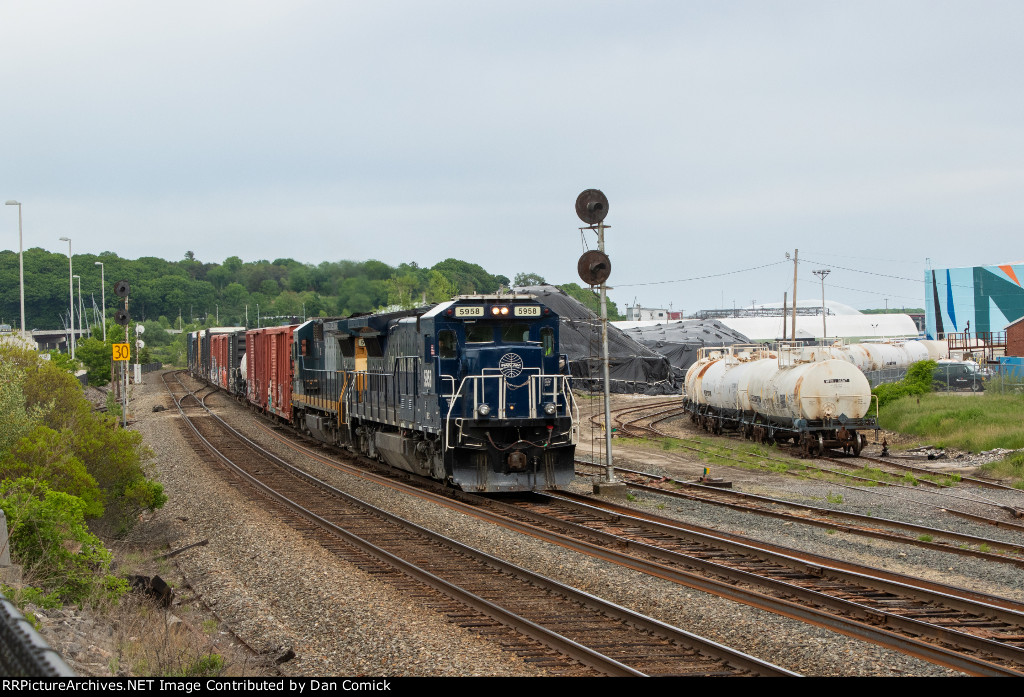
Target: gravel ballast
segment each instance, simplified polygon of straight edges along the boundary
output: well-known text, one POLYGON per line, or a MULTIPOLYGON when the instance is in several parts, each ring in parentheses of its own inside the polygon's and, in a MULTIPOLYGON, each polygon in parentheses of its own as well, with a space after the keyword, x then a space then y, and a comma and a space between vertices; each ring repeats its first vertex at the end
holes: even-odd
MULTIPOLYGON (((183 439, 176 409, 153 413, 152 406, 172 404, 157 374, 152 374, 133 392, 135 425, 156 453, 157 475, 170 499, 166 506, 137 525, 135 537, 158 540, 173 550, 208 538, 208 545, 187 550, 173 559, 183 578, 206 607, 255 652, 254 671, 299 676, 358 675, 421 676, 545 676, 546 672, 411 600, 390 585, 337 558, 288 527, 203 462, 183 439), (294 650, 295 657, 276 666, 273 659, 294 650)), ((291 451, 255 426, 250 411, 220 395, 209 400, 226 420, 250 437, 344 491, 454 539, 652 617, 803 674, 821 676, 951 676, 959 673, 845 636, 671 583, 527 537, 341 472, 291 451)), ((733 511, 723 507, 642 494, 632 505, 663 515, 804 550, 1023 600, 1020 568, 733 511)), ((843 509, 935 525, 935 508, 918 503, 916 495, 887 500, 873 493, 844 491, 843 509)), ((740 490, 823 504, 829 489, 826 483, 745 472, 740 490)), ((997 538, 994 529, 943 519, 939 526, 997 538)), ((579 477, 575 488, 589 492, 589 482, 579 477)), ((643 452, 629 451, 627 457, 642 461, 643 452)), ((700 473, 700 463, 678 465, 700 473)), ((53 639, 43 633, 60 651, 60 636, 53 639)), ((94 666, 85 674, 104 674, 94 666)), ((75 668, 102 663, 83 661, 75 668)))

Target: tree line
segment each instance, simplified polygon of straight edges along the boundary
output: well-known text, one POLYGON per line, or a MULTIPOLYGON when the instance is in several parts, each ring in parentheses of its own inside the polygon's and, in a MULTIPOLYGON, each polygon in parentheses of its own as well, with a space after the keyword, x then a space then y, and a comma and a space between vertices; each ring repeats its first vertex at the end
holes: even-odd
MULTIPOLYGON (((514 284, 505 276, 490 273, 478 265, 451 258, 427 268, 412 262, 393 267, 378 260, 356 261, 326 261, 314 265, 287 258, 246 262, 234 255, 219 263, 203 263, 190 250, 177 262, 149 256, 129 261, 108 250, 99 254, 73 254, 73 272, 80 277, 87 326, 101 323, 100 315, 91 311, 102 307, 101 261, 106 288, 107 318, 122 301, 114 295, 114 283, 126 279, 131 286, 129 311, 134 322, 159 322, 163 327, 184 329, 186 325, 255 326, 283 318, 345 316, 393 307, 405 308, 444 301, 458 294, 490 294, 514 284)), ((34 247, 24 252, 26 328, 53 329, 67 326, 69 313, 68 256, 34 247)), ((20 324, 18 253, 4 250, 0 254, 0 320, 17 328, 20 324)), ((559 286, 592 309, 597 309, 596 294, 574 283, 559 286)), ((534 273, 519 273, 515 282, 518 286, 545 282, 534 273)), ((611 319, 621 318, 614 303, 608 304, 611 319)), ((79 300, 77 279, 73 287, 77 317, 79 300)))

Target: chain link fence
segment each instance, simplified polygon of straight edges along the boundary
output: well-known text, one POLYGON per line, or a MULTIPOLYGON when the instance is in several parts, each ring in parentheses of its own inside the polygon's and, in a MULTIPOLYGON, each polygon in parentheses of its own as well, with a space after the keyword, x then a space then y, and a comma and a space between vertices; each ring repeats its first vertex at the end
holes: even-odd
MULTIPOLYGON (((934 392, 978 392, 989 391, 999 393, 1024 393, 1024 365, 1018 362, 980 365, 969 361, 963 363, 941 363, 934 369, 932 377, 932 387, 934 392)), ((865 374, 872 389, 881 384, 898 382, 907 374, 907 369, 889 369, 874 371, 866 371, 865 374)))

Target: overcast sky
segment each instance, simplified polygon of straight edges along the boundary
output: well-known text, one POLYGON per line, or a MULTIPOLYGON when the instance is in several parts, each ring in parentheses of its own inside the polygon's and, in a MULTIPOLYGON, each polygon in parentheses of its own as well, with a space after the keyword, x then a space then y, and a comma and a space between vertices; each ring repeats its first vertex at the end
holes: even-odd
MULTIPOLYGON (((800 248, 799 299, 821 298, 815 269, 830 268, 825 294, 858 308, 924 304, 923 273, 928 258, 935 268, 1020 261, 1024 202, 1024 1, 847 1, 492 2, 324 0, 189 2, 0 0, 0 199, 23 202, 25 246, 67 251, 57 237, 70 236, 74 251, 181 259, 188 249, 204 262, 290 258, 306 262, 376 259, 429 266, 449 256, 477 263, 493 273, 535 272, 555 283, 576 281, 576 259, 597 240, 580 233, 573 202, 581 190, 599 187, 610 199, 606 248, 612 260, 611 297, 619 303, 691 310, 783 300, 794 272, 784 253, 800 248)), ((0 220, 0 248, 17 249, 17 209, 6 207, 0 220)))

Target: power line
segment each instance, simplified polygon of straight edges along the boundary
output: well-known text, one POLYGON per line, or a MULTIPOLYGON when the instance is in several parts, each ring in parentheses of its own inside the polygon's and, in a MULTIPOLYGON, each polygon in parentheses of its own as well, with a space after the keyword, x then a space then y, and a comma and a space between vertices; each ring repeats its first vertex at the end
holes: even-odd
POLYGON ((695 277, 674 280, 649 282, 645 283, 623 284, 615 284, 618 288, 675 283, 687 282, 731 275, 757 270, 770 267, 790 262, 787 260, 780 261, 753 267, 732 271, 695 277))
MULTIPOLYGON (((849 271, 888 278, 919 283, 924 283, 926 279, 913 279, 894 275, 856 269, 841 266, 832 264, 832 267, 849 271)), ((975 286, 970 285, 950 283, 949 285, 953 287, 972 288, 975 286)), ((811 263, 820 263, 824 264, 826 262, 813 262, 813 260, 805 260, 811 263)), ((942 285, 948 285, 944 283, 942 285)))

